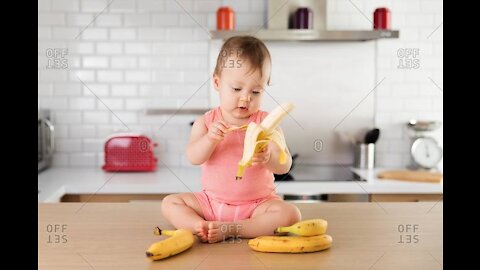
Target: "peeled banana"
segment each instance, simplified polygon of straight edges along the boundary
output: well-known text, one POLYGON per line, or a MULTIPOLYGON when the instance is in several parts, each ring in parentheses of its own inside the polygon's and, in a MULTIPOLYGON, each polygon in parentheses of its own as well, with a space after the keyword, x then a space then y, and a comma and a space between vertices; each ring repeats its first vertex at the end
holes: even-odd
POLYGON ((245 168, 251 166, 253 156, 269 143, 271 141, 275 142, 281 151, 279 159, 279 163, 284 164, 287 159, 286 147, 287 148, 284 136, 276 129, 285 116, 291 111, 293 110, 294 106, 292 103, 285 103, 277 107, 268 114, 263 121, 259 124, 252 122, 248 124, 244 141, 244 147, 242 159, 238 162, 238 168, 236 176, 236 180, 242 179, 245 168))
POLYGON ((173 230, 162 230, 156 226, 154 233, 157 235, 166 235, 170 237, 161 241, 154 243, 150 246, 146 252, 147 257, 152 260, 158 260, 166 258, 184 251, 190 248, 194 243, 194 237, 191 231, 183 229, 173 230))
POLYGON ((287 227, 278 227, 275 231, 274 233, 279 233, 286 232, 295 234, 301 236, 312 236, 324 234, 326 232, 328 224, 326 220, 320 219, 312 219, 308 220, 304 220, 287 227))
POLYGON ((324 250, 330 248, 332 244, 333 240, 331 236, 323 234, 324 235, 308 236, 309 237, 301 236, 262 236, 249 240, 248 244, 250 248, 256 251, 266 252, 285 253, 297 253, 312 252, 324 250))

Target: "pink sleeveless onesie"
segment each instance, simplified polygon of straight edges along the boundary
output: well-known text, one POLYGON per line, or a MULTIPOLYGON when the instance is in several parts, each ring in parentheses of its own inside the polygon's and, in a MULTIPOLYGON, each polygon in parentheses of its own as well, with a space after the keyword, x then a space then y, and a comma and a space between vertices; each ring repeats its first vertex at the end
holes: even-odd
MULTIPOLYGON (((255 208, 260 204, 268 200, 275 199, 282 200, 275 192, 274 179, 273 173, 267 169, 264 165, 256 165, 246 168, 242 180, 236 180, 235 178, 239 162, 243 154, 243 144, 245 136, 245 130, 238 130, 227 133, 224 138, 216 147, 209 160, 202 164, 202 192, 194 193, 202 209, 205 219, 210 221, 235 221, 250 218, 255 208)), ((224 120, 221 114, 220 106, 205 113, 204 119, 207 130, 214 121, 224 120)), ((249 122, 260 123, 268 113, 263 111, 258 111, 250 116, 249 122)))

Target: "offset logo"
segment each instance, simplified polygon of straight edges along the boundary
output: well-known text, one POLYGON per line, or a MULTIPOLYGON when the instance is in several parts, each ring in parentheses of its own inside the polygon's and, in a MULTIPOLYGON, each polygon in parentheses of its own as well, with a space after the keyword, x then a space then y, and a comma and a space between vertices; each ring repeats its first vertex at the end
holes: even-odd
POLYGON ((399 65, 396 67, 399 69, 418 69, 420 66, 420 60, 419 58, 420 52, 418 48, 399 48, 397 52, 397 56, 399 60, 399 65))
POLYGON ((68 60, 66 57, 68 54, 68 49, 64 48, 47 48, 46 50, 47 64, 46 68, 49 69, 68 69, 68 60))

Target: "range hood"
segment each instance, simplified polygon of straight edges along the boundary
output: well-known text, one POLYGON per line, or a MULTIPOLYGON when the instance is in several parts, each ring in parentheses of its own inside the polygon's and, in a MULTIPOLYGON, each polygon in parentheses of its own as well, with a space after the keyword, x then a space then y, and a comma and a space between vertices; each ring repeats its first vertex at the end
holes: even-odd
POLYGON ((326 25, 327 23, 327 0, 292 0, 285 2, 285 0, 269 0, 268 5, 267 28, 253 31, 211 31, 212 38, 222 39, 226 39, 232 36, 243 35, 251 35, 263 40, 282 41, 359 41, 374 40, 384 38, 399 38, 399 30, 328 30, 326 25), (292 15, 298 7, 309 7, 313 13, 313 29, 289 29, 292 19, 292 15))

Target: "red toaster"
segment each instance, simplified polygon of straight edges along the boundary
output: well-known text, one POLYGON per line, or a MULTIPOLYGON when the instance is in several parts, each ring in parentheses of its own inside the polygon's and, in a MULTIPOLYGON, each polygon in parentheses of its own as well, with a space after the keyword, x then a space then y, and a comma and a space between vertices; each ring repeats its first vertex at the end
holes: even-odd
POLYGON ((153 148, 158 145, 152 142, 148 137, 138 134, 133 134, 129 133, 127 134, 115 134, 108 137, 104 147, 105 156, 104 154, 105 161, 105 165, 101 168, 106 171, 153 171, 156 169, 157 159, 154 155, 153 148))

